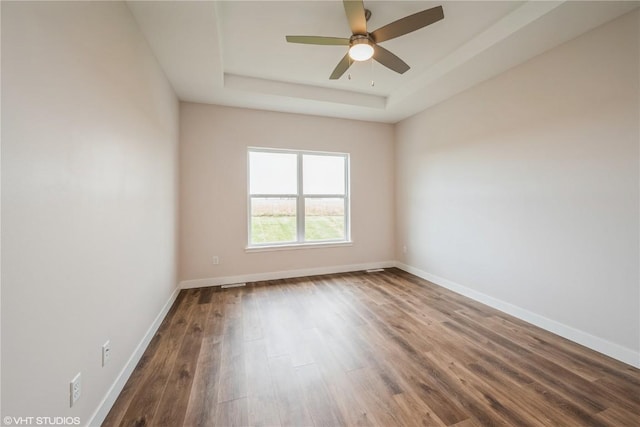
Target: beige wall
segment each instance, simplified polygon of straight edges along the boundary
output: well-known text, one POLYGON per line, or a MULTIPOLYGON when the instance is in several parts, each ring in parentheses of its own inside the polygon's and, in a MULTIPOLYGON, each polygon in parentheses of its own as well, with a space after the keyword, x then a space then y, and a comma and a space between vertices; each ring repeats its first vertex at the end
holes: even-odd
POLYGON ((586 342, 592 342, 640 366, 639 221, 639 19, 636 11, 567 43, 397 125, 397 253, 400 260, 445 283, 463 288, 521 313, 528 312, 534 320, 586 342))
POLYGON ((2 416, 80 416, 82 425, 86 424, 176 286, 175 238, 176 229, 178 102, 124 2, 2 2, 2 385, 2 416), (69 381, 81 371, 83 395, 73 408, 69 408, 69 381), (101 368, 101 345, 110 338, 113 358, 108 366, 101 368))
POLYGON ((373 123, 186 103, 181 103, 180 160, 180 280, 204 279, 389 261, 394 257, 393 203, 393 127, 387 124, 373 123), (353 246, 246 253, 247 237, 247 152, 248 146, 346 152, 351 153, 351 217, 353 246), (214 266, 210 258, 215 255, 220 257, 220 265, 214 266))

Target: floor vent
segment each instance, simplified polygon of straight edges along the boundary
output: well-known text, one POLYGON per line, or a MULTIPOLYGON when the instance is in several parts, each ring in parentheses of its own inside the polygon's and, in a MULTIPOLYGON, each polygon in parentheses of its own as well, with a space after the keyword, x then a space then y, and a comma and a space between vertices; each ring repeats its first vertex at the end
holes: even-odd
POLYGON ((370 269, 366 270, 367 273, 371 273, 382 272, 385 270, 382 268, 379 268, 375 269, 370 269))
POLYGON ((246 283, 235 283, 237 284, 233 284, 221 285, 221 288, 225 289, 228 288, 242 287, 246 286, 246 283))

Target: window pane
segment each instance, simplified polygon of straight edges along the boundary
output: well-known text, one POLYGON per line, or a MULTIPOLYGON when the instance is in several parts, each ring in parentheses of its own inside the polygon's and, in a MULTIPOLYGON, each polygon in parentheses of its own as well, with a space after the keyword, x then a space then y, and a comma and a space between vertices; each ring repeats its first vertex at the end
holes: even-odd
POLYGON ((341 195, 345 194, 345 157, 341 156, 303 155, 303 185, 304 193, 311 195, 316 194, 323 195, 341 195))
POLYGON ((305 198, 305 241, 335 240, 343 240, 345 237, 345 224, 344 199, 340 198, 305 198))
POLYGON ((250 174, 250 194, 297 194, 297 155, 289 153, 249 152, 250 174))
POLYGON ((257 244, 274 243, 293 242, 297 240, 296 223, 296 200, 293 198, 251 198, 251 244, 257 244))

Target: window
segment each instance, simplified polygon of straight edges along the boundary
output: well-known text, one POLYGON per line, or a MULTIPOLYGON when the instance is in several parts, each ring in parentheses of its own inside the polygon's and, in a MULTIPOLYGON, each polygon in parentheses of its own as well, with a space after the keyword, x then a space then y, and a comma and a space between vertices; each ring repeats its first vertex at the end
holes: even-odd
POLYGON ((248 152, 249 192, 249 246, 251 247, 339 242, 349 241, 349 154, 250 148, 248 152))

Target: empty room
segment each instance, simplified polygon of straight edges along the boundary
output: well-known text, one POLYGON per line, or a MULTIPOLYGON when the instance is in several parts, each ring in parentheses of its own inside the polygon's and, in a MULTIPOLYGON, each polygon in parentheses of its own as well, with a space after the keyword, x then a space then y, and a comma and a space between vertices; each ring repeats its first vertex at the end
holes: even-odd
POLYGON ((161 426, 640 426, 640 7, 639 1, 1 1, 1 142, 0 425, 161 426))

